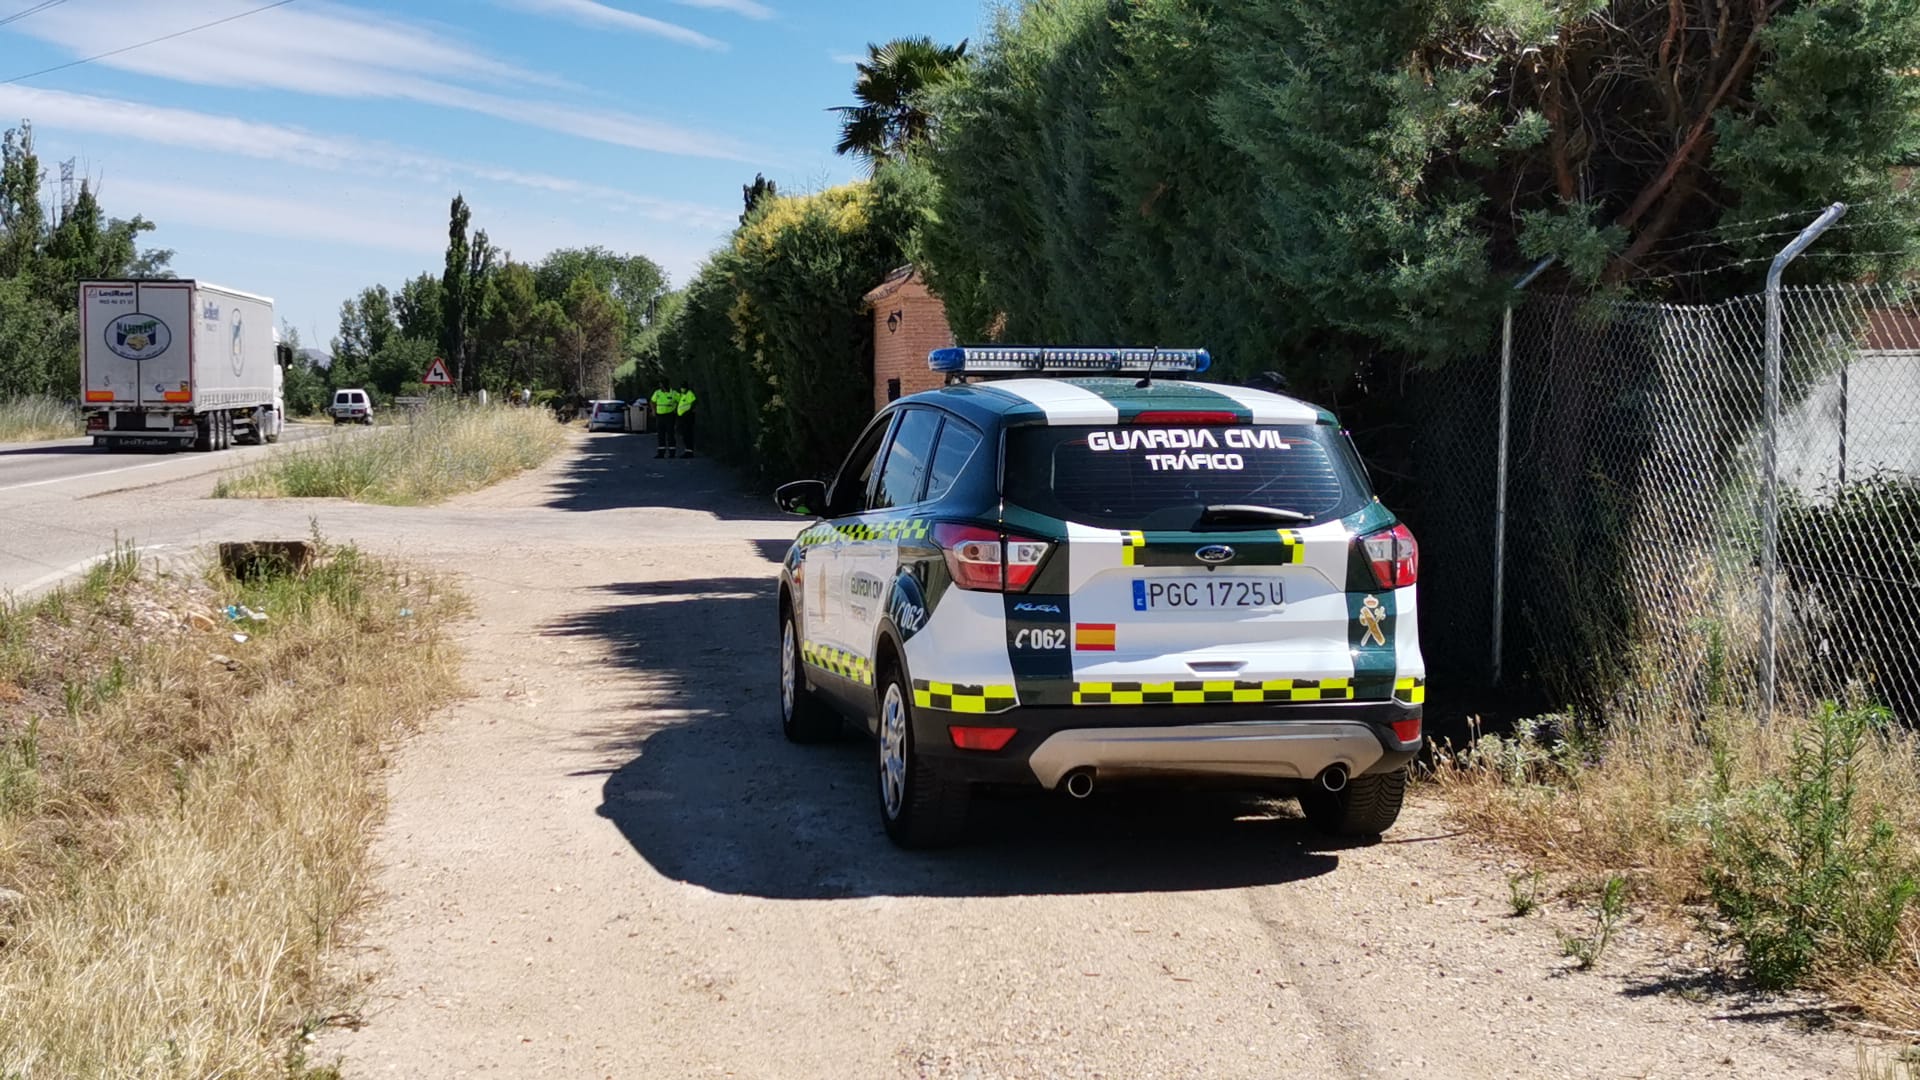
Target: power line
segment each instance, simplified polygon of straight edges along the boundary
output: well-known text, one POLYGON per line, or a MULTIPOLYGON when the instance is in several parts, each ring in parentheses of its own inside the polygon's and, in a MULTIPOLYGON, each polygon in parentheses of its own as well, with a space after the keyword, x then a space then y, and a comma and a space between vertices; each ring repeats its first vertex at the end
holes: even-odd
POLYGON ((82 65, 181 37, 292 3, 294 0, 274 0, 267 4, 205 23, 120 48, 6 79, 0 81, 1 86, 82 65))
POLYGON ((3 26, 56 6, 66 2, 66 0, 45 0, 43 2, 4 18, 0 18, 0 26, 3 26))

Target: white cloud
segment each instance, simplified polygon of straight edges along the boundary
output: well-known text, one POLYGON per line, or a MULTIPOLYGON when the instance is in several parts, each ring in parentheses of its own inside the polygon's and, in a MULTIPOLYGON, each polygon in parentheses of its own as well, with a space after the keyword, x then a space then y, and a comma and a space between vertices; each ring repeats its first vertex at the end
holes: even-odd
MULTIPOLYGON (((328 97, 402 99, 463 110, 611 144, 671 154, 745 161, 752 156, 730 139, 615 110, 575 107, 525 96, 527 87, 563 87, 564 81, 524 69, 461 44, 424 25, 404 22, 317 0, 307 5, 281 7, 154 46, 103 59, 98 63, 154 77, 212 86, 281 89, 328 97)), ((17 25, 18 30, 85 56, 175 31, 199 21, 247 10, 255 0, 204 0, 191 18, 174 6, 139 0, 98 0, 93 4, 55 7, 17 25)))
MULTIPOLYGON (((555 15, 583 25, 610 28, 655 36, 683 44, 714 50, 725 49, 725 43, 686 27, 634 13, 592 0, 502 0, 507 6, 534 13, 555 15)), ((694 6, 729 6, 729 0, 708 0, 694 6)))
POLYGON ((313 133, 300 129, 196 111, 109 98, 16 86, 0 86, 0 115, 30 116, 44 132, 79 132, 320 169, 386 177, 468 177, 593 201, 604 206, 630 210, 653 220, 682 223, 698 228, 732 225, 732 210, 662 199, 565 177, 442 158, 372 141, 313 133))
POLYGON ((835 64, 844 65, 855 65, 868 60, 868 55, 863 53, 843 53, 837 52, 830 54, 830 58, 835 64))

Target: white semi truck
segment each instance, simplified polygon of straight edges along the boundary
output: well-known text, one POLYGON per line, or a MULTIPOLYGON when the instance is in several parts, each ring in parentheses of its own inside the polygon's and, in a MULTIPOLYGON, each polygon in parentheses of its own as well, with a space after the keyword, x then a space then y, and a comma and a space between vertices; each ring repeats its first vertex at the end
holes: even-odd
POLYGON ((223 450, 237 441, 256 444, 277 441, 283 424, 285 366, 292 358, 279 339, 271 299, 192 280, 86 281, 79 286, 82 400, 88 431, 97 446, 137 446, 223 450))

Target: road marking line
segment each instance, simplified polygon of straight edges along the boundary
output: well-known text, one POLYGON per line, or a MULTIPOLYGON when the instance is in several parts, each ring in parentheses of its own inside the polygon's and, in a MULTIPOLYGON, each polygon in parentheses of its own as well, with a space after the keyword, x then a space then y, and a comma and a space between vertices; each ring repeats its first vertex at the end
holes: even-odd
MULTIPOLYGON (((170 456, 164 460, 119 468, 5 486, 0 486, 0 492, 20 490, 61 483, 70 483, 184 462, 205 462, 208 458, 198 457, 183 458, 170 456)), ((310 436, 302 442, 314 439, 325 441, 340 437, 339 432, 320 435, 310 436)), ((294 440, 287 440, 282 443, 257 448, 272 451, 274 445, 293 446, 294 440)), ((229 471, 247 462, 236 462, 235 464, 215 471, 229 471)), ((256 448, 249 446, 233 448, 237 451, 256 448)), ((182 479, 191 479, 196 477, 189 476, 182 479)))
MULTIPOLYGON (((84 559, 65 568, 40 577, 7 591, 12 595, 23 596, 41 588, 84 573, 96 565, 121 553, 114 551, 109 551, 84 559)), ((137 547, 132 550, 136 557, 145 553, 166 550, 176 545, 158 544, 137 547)))

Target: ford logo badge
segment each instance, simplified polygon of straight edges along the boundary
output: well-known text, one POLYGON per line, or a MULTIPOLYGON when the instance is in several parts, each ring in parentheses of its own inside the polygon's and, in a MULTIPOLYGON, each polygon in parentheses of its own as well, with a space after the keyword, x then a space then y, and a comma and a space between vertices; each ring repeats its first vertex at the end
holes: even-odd
POLYGON ((1196 558, 1203 563, 1212 564, 1224 564, 1235 558, 1236 552, 1231 546, 1215 544, 1201 547, 1195 552, 1196 558))

